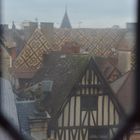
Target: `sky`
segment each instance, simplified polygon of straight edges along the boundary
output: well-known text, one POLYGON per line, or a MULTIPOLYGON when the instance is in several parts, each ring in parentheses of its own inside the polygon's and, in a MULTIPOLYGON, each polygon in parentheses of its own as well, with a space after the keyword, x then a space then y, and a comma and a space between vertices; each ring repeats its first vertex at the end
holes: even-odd
POLYGON ((127 21, 128 22, 135 22, 136 20, 136 0, 3 0, 2 5, 3 6, 2 15, 3 15, 2 22, 11 25, 12 21, 14 21, 18 28, 19 27, 20 27, 23 21, 37 21, 34 19, 38 18, 38 22, 53 22, 55 27, 59 27, 61 23, 65 10, 66 4, 69 18, 72 25, 72 27, 76 28, 80 26, 82 28, 99 27, 111 27, 114 25, 118 25, 121 27, 125 27, 127 21))

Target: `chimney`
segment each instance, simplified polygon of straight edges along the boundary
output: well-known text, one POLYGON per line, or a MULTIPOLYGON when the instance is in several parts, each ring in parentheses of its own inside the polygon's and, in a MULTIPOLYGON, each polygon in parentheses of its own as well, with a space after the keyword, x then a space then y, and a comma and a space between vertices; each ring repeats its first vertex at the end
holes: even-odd
POLYGON ((136 29, 136 24, 138 23, 126 23, 127 32, 128 31, 135 31, 136 29))
POLYGON ((41 30, 44 35, 46 36, 47 40, 48 41, 50 46, 54 45, 53 44, 53 40, 54 30, 54 24, 52 23, 45 22, 41 22, 40 25, 41 30))
POLYGON ((30 22, 26 23, 27 24, 23 27, 24 29, 24 33, 26 37, 26 39, 28 39, 32 33, 33 33, 36 28, 38 28, 38 23, 36 22, 30 22))
POLYGON ((121 72, 121 73, 125 73, 129 71, 131 68, 131 53, 132 52, 128 51, 119 50, 118 53, 118 67, 121 72))

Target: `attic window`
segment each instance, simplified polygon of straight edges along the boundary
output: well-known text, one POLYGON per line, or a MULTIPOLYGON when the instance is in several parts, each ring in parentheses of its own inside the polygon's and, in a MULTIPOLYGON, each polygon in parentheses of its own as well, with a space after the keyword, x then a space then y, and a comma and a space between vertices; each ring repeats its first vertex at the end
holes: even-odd
POLYGON ((87 95, 85 96, 81 96, 81 107, 82 111, 93 110, 97 110, 98 102, 98 96, 87 95))

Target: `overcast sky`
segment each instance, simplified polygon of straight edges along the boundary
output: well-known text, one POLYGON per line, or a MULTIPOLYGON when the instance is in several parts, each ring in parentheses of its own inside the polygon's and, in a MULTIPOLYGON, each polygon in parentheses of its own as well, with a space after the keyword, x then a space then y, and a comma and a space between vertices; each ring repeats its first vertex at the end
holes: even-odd
POLYGON ((35 17, 36 19, 37 17, 39 22, 54 22, 55 27, 59 27, 61 23, 64 13, 65 9, 65 5, 67 5, 68 13, 70 20, 71 23, 73 27, 77 27, 80 25, 77 23, 81 22, 81 27, 110 27, 117 24, 121 26, 121 27, 125 27, 125 23, 128 22, 134 22, 136 19, 136 0, 3 0, 3 23, 6 23, 11 24, 13 20, 17 26, 18 24, 18 26, 25 20, 35 21, 35 17))

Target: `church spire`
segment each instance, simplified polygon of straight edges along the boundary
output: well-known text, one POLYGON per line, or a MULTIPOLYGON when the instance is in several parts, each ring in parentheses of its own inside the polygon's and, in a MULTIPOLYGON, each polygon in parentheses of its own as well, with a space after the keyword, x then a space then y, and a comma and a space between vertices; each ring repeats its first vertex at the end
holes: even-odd
POLYGON ((65 13, 67 13, 67 5, 65 5, 65 13))
POLYGON ((67 6, 65 6, 65 13, 61 24, 60 28, 72 28, 71 24, 70 23, 69 18, 67 12, 67 6))
POLYGON ((15 30, 16 28, 14 21, 12 23, 12 30, 15 30))
POLYGON ((14 33, 16 29, 15 23, 14 25, 14 20, 12 23, 12 29, 14 33))

